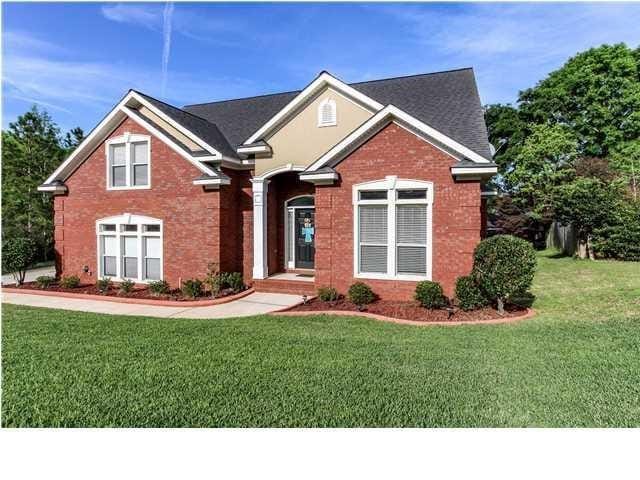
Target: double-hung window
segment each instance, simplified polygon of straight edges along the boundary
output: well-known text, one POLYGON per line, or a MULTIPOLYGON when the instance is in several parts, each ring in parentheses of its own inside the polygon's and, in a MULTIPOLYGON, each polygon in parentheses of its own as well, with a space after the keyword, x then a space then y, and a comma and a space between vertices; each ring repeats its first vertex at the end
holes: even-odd
POLYGON ((113 138, 108 141, 106 146, 107 162, 107 189, 113 190, 122 189, 137 189, 150 187, 150 137, 146 135, 133 134, 125 133, 125 135, 113 138))
POLYGON ((354 268, 356 277, 369 278, 418 280, 431 278, 431 206, 433 195, 433 188, 431 182, 412 180, 401 180, 391 176, 384 180, 366 183, 354 186, 354 268))
POLYGON ((162 279, 162 221, 158 219, 136 215, 125 214, 121 216, 106 218, 98 221, 96 227, 98 239, 98 277, 110 277, 118 281, 127 279, 142 282, 162 279))

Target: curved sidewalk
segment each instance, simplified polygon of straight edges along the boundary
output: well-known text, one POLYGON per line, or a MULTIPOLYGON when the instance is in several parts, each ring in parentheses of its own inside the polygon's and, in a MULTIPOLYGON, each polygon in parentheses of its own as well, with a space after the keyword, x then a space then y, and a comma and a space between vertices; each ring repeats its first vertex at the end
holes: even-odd
POLYGON ((217 305, 188 307, 180 306, 161 306, 110 302, 99 300, 89 300, 17 293, 2 292, 2 303, 97 313, 168 318, 221 318, 251 316, 269 313, 295 305, 301 301, 301 295, 296 295, 256 292, 232 302, 217 305))

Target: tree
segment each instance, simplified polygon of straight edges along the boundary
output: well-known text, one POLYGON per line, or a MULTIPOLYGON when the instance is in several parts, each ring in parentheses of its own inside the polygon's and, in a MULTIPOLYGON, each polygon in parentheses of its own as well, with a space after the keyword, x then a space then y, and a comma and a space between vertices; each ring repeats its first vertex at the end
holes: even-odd
POLYGON ((640 54, 622 43, 614 45, 605 45, 585 51, 568 60, 561 68, 553 72, 533 88, 521 92, 519 99, 519 109, 526 122, 537 124, 548 122, 565 126, 574 134, 578 141, 580 155, 608 157, 611 151, 620 148, 623 143, 638 141, 640 134, 640 54))
POLYGON ((573 166, 577 153, 577 143, 571 132, 566 128, 559 125, 542 124, 534 126, 531 133, 527 138, 515 157, 513 171, 505 175, 513 190, 514 201, 532 213, 533 218, 547 224, 552 219, 552 203, 554 189, 572 178, 574 173, 573 166))
MULTIPOLYGON (((485 106, 484 115, 488 130, 489 141, 496 149, 493 160, 498 164, 498 174, 503 177, 512 171, 515 159, 529 132, 529 128, 527 124, 523 119, 518 109, 510 105, 496 104, 485 106)), ((508 190, 508 185, 503 189, 508 190)))
POLYGON ((35 243, 31 238, 27 237, 14 236, 10 237, 3 241, 2 250, 2 266, 3 272, 11 273, 16 281, 17 285, 23 285, 27 268, 33 263, 36 252, 36 247, 35 243))
POLYGON ((576 229, 578 240, 578 253, 580 258, 594 258, 592 244, 592 235, 596 230, 605 226, 618 207, 622 196, 620 186, 618 182, 607 183, 592 177, 578 177, 573 182, 557 187, 553 206, 557 220, 566 225, 571 224, 576 229))
POLYGON ((84 132, 80 127, 76 127, 69 131, 66 135, 62 144, 67 153, 70 153, 85 139, 84 132))
MULTIPOLYGON (((8 130, 2 132, 2 185, 3 189, 2 202, 2 224, 4 237, 29 237, 35 241, 38 251, 37 259, 47 260, 51 252, 53 241, 53 203, 50 194, 36 191, 38 187, 62 161, 67 152, 62 146, 59 129, 48 114, 35 107, 10 124, 8 130)), ((71 131, 70 139, 78 139, 82 132, 79 128, 71 131)))

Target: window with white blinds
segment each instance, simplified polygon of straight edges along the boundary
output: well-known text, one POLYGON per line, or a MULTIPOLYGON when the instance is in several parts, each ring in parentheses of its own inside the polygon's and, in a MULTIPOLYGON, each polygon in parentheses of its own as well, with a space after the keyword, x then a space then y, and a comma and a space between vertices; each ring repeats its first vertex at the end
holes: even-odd
POLYGON ((149 188, 150 184, 150 137, 145 135, 131 134, 126 134, 122 136, 110 139, 107 143, 107 160, 108 168, 107 189, 124 189, 149 188))
POLYGON ((162 278, 162 224, 161 220, 149 217, 125 214, 117 217, 111 217, 97 221, 96 232, 98 236, 98 273, 99 277, 109 277, 118 281, 126 279, 142 282, 153 280, 158 280, 162 278))
POLYGON ((431 186, 430 182, 407 180, 398 180, 394 177, 387 177, 392 180, 372 182, 354 187, 354 205, 356 209, 356 228, 355 263, 356 275, 369 278, 424 279, 430 277, 430 244, 431 186))
POLYGON ((359 210, 360 271, 361 273, 387 273, 387 252, 388 238, 387 211, 388 209, 386 205, 360 205, 359 210))

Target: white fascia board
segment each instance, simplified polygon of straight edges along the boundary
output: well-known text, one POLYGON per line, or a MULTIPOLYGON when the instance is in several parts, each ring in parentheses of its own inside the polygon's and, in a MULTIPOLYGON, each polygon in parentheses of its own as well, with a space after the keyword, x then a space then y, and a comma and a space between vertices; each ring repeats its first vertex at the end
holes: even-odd
POLYGON ((45 185, 41 185, 37 187, 37 190, 41 192, 45 192, 62 193, 66 193, 68 187, 60 185, 56 186, 45 185))
POLYGON ((246 154, 257 153, 269 153, 271 152, 271 148, 265 145, 259 145, 257 146, 240 146, 237 148, 237 152, 240 153, 246 154))
POLYGON ((452 167, 450 172, 454 175, 485 175, 489 174, 492 175, 497 173, 497 166, 488 166, 486 167, 452 167))
POLYGON ((324 173, 318 174, 308 173, 310 174, 303 173, 299 174, 300 180, 308 182, 315 184, 331 184, 335 182, 338 178, 338 174, 334 172, 330 173, 324 173))
POLYGON ((460 154, 460 155, 478 163, 490 163, 488 160, 453 139, 424 123, 400 109, 392 105, 388 105, 381 110, 333 147, 309 167, 307 171, 311 172, 323 167, 335 157, 342 152, 376 126, 390 118, 394 118, 412 127, 426 136, 460 154))
POLYGON ((163 112, 134 91, 132 91, 132 98, 139 102, 151 110, 157 115, 182 133, 203 147, 218 158, 218 159, 222 157, 221 153, 213 147, 208 144, 192 132, 180 124, 176 122, 163 112))
POLYGON ((119 108, 134 121, 165 143, 175 151, 182 156, 202 172, 215 177, 216 173, 197 158, 192 156, 157 129, 136 115, 126 106, 123 105, 119 108))
POLYGON ((91 146, 93 142, 103 134, 105 129, 109 127, 114 121, 119 121, 118 117, 122 115, 121 107, 127 103, 132 97, 133 92, 129 92, 104 118, 91 132, 76 148, 58 168, 46 179, 45 184, 54 182, 56 180, 60 180, 64 181, 67 178, 59 178, 62 174, 68 170, 74 171, 75 167, 74 162, 88 146, 91 146))
POLYGON ((229 185, 231 181, 227 178, 216 178, 214 179, 208 179, 194 180, 193 183, 195 185, 207 185, 214 186, 225 185, 229 185))
POLYGON ((257 131, 248 139, 244 143, 244 145, 252 144, 258 140, 268 132, 291 112, 319 90, 326 86, 330 86, 342 93, 360 102, 375 111, 381 110, 383 105, 374 100, 327 73, 323 72, 310 84, 257 131))

